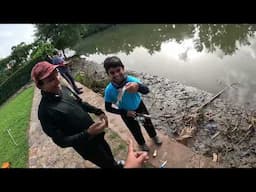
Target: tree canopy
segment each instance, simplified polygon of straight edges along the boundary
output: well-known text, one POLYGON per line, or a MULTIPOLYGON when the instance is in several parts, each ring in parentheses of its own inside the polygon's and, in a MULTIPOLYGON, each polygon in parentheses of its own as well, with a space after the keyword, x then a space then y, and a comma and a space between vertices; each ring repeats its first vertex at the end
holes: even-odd
POLYGON ((81 24, 36 24, 36 28, 37 28, 36 34, 35 34, 38 39, 46 41, 50 41, 53 45, 56 48, 63 51, 64 56, 66 57, 65 54, 64 49, 70 47, 71 47, 77 43, 77 42, 81 37, 81 33, 84 29, 83 25, 81 24))

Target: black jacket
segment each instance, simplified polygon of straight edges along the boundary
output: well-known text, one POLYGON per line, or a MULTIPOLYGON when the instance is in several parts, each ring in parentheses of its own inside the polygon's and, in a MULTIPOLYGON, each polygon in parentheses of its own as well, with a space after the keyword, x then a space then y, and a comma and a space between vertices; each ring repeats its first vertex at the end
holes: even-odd
POLYGON ((95 107, 85 102, 79 101, 70 90, 65 87, 62 87, 62 94, 58 95, 51 93, 47 93, 41 90, 42 96, 38 111, 38 116, 42 126, 43 130, 57 145, 61 147, 78 146, 86 144, 92 140, 95 140, 98 136, 93 137, 87 133, 86 129, 87 130, 94 122, 88 113, 93 113, 97 115, 104 113, 102 110, 95 107))

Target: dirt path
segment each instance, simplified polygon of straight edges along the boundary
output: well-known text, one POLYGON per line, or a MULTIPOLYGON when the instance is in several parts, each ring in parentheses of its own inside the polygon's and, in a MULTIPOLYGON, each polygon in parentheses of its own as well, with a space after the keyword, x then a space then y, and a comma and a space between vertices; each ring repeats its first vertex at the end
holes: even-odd
MULTIPOLYGON (((40 123, 37 117, 38 104, 41 97, 40 91, 36 88, 35 89, 31 114, 29 134, 29 167, 32 168, 95 168, 96 166, 88 161, 83 160, 72 148, 61 148, 55 145, 42 131, 40 123)), ((147 143, 151 149, 149 162, 155 167, 159 167, 163 161, 167 160, 166 168, 202 168, 221 167, 210 159, 196 154, 187 147, 171 139, 166 135, 158 130, 159 135, 163 141, 163 145, 159 148, 154 145, 151 141, 143 128, 143 133, 147 143), (158 154, 156 158, 152 158, 152 152, 157 148, 158 154)), ((129 131, 124 124, 118 115, 107 113, 109 120, 109 129, 106 135, 106 139, 110 144, 115 156, 118 159, 126 159, 127 145, 125 144, 131 136, 129 131)), ((104 109, 104 101, 102 97, 91 90, 83 86, 85 92, 81 95, 82 99, 100 108, 104 109)))

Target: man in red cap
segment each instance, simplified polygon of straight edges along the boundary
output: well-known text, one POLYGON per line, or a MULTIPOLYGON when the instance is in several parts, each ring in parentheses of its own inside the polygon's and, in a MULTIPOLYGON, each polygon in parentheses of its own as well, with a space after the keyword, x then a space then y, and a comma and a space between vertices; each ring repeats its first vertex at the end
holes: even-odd
POLYGON ((32 69, 31 76, 37 87, 41 90, 42 98, 39 105, 38 112, 38 117, 42 126, 43 131, 50 137, 51 137, 54 143, 61 147, 73 147, 83 158, 92 162, 102 168, 118 168, 121 166, 115 161, 110 147, 104 138, 104 130, 108 125, 108 118, 102 110, 82 101, 77 95, 68 88, 60 85, 60 82, 58 76, 58 72, 56 69, 57 65, 53 65, 45 61, 36 64, 32 69), (99 117, 99 121, 95 122, 93 120, 88 113, 93 113, 99 117))

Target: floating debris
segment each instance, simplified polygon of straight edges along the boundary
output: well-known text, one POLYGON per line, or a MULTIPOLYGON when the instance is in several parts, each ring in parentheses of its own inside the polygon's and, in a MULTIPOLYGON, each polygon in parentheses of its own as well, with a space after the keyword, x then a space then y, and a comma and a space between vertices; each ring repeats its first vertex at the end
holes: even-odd
POLYGON ((188 138, 191 138, 193 133, 195 129, 195 127, 186 127, 183 129, 182 130, 178 138, 176 138, 177 141, 181 141, 188 138))

